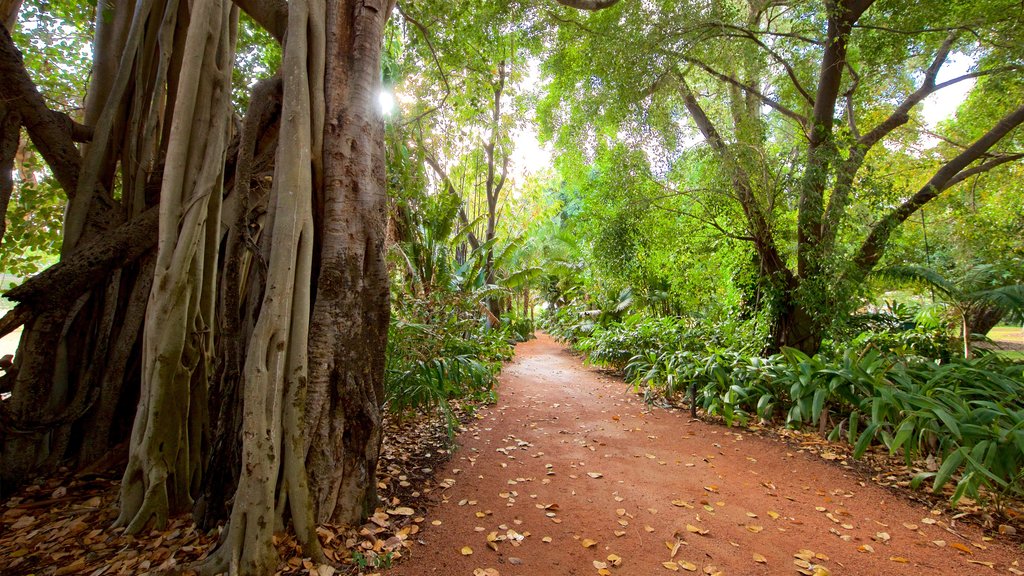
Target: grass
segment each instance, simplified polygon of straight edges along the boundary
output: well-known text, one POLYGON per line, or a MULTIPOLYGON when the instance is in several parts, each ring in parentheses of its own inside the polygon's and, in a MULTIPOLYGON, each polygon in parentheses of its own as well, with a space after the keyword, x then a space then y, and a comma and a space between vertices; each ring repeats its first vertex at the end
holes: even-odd
POLYGON ((1024 329, 1018 326, 1012 326, 1002 325, 994 328, 987 334, 988 338, 995 341, 1010 342, 1017 344, 1024 345, 1024 329))

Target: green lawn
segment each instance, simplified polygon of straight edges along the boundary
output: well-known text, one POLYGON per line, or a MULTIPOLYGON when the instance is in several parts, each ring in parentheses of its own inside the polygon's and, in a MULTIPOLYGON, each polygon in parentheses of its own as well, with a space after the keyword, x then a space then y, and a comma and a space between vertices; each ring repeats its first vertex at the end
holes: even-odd
POLYGON ((991 339, 995 341, 1012 342, 1018 344, 1024 345, 1024 330, 1019 326, 1007 326, 1003 325, 994 328, 986 335, 991 339))

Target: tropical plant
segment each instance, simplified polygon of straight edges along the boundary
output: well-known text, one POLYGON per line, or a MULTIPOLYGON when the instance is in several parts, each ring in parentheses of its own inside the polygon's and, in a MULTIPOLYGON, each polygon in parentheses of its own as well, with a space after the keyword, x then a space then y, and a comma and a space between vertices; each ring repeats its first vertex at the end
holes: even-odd
POLYGON ((979 264, 945 275, 935 269, 919 266, 893 266, 880 270, 877 275, 892 280, 924 284, 933 290, 934 294, 946 304, 956 319, 963 345, 962 351, 965 358, 972 358, 971 338, 977 327, 984 334, 999 321, 1005 313, 1024 311, 1024 284, 999 285, 1004 275, 991 265, 979 264))

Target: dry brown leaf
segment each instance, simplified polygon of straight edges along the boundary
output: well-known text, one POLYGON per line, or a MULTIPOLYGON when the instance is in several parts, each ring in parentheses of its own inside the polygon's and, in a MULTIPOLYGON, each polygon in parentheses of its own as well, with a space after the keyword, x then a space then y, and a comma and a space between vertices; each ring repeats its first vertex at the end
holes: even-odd
POLYGON ((581 545, 585 548, 595 547, 597 543, 598 542, 594 540, 589 538, 586 538, 581 541, 581 545))
POLYGON ((696 526, 691 524, 687 524, 686 529, 688 532, 701 535, 705 535, 709 533, 709 531, 696 526))
POLYGON ((958 550, 965 553, 973 555, 973 551, 968 547, 961 543, 956 542, 948 544, 949 546, 958 550))
POLYGON ((668 549, 670 553, 670 559, 674 559, 681 545, 680 541, 676 540, 677 541, 666 541, 665 544, 668 549))
POLYGON ((766 564, 768 559, 764 556, 760 554, 755 552, 752 556, 753 556, 753 561, 757 563, 766 564))

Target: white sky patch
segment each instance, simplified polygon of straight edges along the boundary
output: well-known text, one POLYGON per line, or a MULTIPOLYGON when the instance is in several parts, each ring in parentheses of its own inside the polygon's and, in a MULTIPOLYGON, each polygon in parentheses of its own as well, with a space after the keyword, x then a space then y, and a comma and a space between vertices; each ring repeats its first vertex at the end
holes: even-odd
POLYGON ((552 166, 553 152, 549 144, 541 145, 536 130, 532 124, 527 124, 526 126, 516 129, 512 135, 514 146, 511 158, 510 175, 518 182, 523 182, 528 175, 544 171, 552 166))
MULTIPOLYGON (((513 150, 511 157, 510 175, 516 182, 523 183, 528 176, 542 172, 552 167, 554 153, 550 144, 541 145, 537 133, 534 114, 530 111, 529 118, 512 132, 513 150)), ((527 92, 538 92, 542 89, 541 82, 540 61, 532 57, 527 63, 527 73, 521 85, 522 89, 527 92)))
MULTIPOLYGON (((938 91, 925 98, 922 103, 922 113, 926 126, 930 130, 934 130, 940 122, 955 116, 957 109, 964 102, 976 83, 975 79, 969 79, 954 84, 938 91)), ((968 73, 971 66, 975 63, 972 58, 962 53, 953 53, 937 74, 936 83, 941 83, 968 73)), ((919 142, 920 149, 928 149, 938 144, 939 140, 930 136, 922 136, 919 142)))

